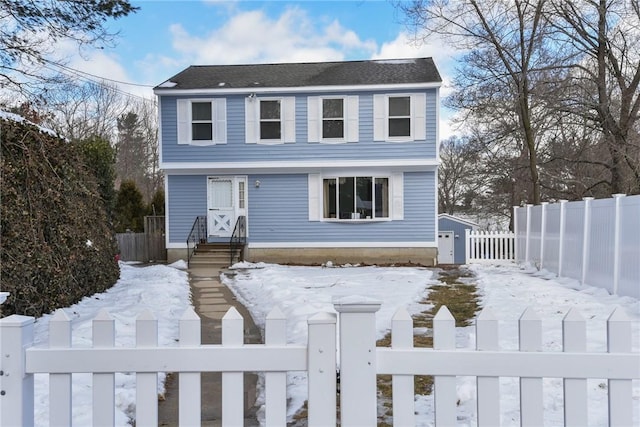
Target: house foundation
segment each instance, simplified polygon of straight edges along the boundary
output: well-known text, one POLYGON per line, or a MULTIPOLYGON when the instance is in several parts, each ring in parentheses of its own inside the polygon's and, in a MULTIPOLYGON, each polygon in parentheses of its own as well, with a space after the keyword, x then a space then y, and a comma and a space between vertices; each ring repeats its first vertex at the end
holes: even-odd
POLYGON ((248 248, 245 253, 246 260, 253 262, 264 262, 286 264, 319 265, 330 261, 337 265, 348 264, 417 264, 425 266, 435 266, 437 258, 437 248, 408 248, 404 247, 388 248, 368 248, 356 247, 354 248, 248 248))

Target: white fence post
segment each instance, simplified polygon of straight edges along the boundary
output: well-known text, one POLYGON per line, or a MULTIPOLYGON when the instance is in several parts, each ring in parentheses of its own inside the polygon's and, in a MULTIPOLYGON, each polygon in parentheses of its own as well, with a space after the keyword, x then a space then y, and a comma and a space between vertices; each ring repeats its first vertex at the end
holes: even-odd
MULTIPOLYGON (((49 410, 50 414, 49 423, 53 426, 70 426, 72 423, 72 374, 50 374, 49 379, 49 410)), ((58 309, 51 318, 49 324, 49 348, 70 348, 72 343, 71 328, 70 320, 66 314, 62 309, 58 309)))
MULTIPOLYGON (((145 426, 154 427, 158 425, 158 374, 154 372, 146 373, 137 372, 136 375, 136 426, 145 426)), ((158 341, 158 323, 152 312, 147 309, 140 314, 136 320, 136 348, 157 347, 158 341)))
POLYGON ((340 300, 334 301, 334 308, 339 313, 340 361, 340 395, 341 425, 345 427, 360 426, 377 426, 376 339, 376 330, 375 313, 379 310, 381 302, 365 298, 346 297, 340 300))
MULTIPOLYGON (((478 376, 476 381, 477 383, 477 411, 478 425, 481 427, 500 426, 500 402, 499 377, 482 377, 478 376)), ((478 316, 476 320, 476 349, 479 351, 499 351, 498 320, 490 309, 484 308, 478 316)))
POLYGON ((548 202, 541 202, 541 218, 540 241, 540 269, 544 269, 544 258, 546 234, 546 222, 547 210, 548 202))
POLYGON ((581 272, 582 270, 580 282, 584 286, 586 281, 587 269, 589 261, 590 232, 591 226, 591 201, 595 198, 591 197, 584 197, 584 217, 583 238, 582 259, 581 272))
POLYGON ((25 350, 33 345, 33 330, 34 318, 20 315, 13 315, 0 319, 0 342, 1 346, 0 365, 0 426, 24 426, 28 427, 34 425, 34 375, 25 373, 25 350))
POLYGON ((513 206, 513 223, 514 243, 513 256, 515 261, 519 263, 521 254, 518 253, 518 248, 517 250, 518 244, 519 235, 518 216, 518 212, 519 206, 513 206))
MULTIPOLYGON (((93 426, 114 426, 115 422, 115 377, 114 373, 93 373, 93 426)), ((114 346, 115 335, 114 320, 105 309, 101 309, 93 321, 93 348, 109 348, 114 346)))
MULTIPOLYGON (((266 425, 286 425, 286 372, 267 372, 265 375, 265 421, 266 425)), ((286 317, 277 306, 266 316, 265 333, 265 346, 286 346, 286 317)))
MULTIPOLYGON (((201 373, 197 372, 190 373, 186 372, 179 372, 179 390, 182 391, 179 395, 179 425, 187 427, 201 427, 201 373)), ((179 323, 179 338, 180 346, 200 346, 201 342, 201 320, 195 312, 190 306, 182 316, 179 323)))
MULTIPOLYGON (((538 427, 544 425, 543 412, 543 383, 541 378, 520 377, 520 391, 521 427, 538 427)), ((532 308, 527 308, 519 320, 519 350, 525 352, 537 352, 542 350, 542 322, 540 317, 532 308)))
POLYGON ((308 319, 308 427, 337 426, 336 405, 336 324, 336 316, 332 313, 319 313, 308 319))
MULTIPOLYGON (((588 425, 588 419, 587 381, 584 379, 578 379, 566 378, 563 380, 564 386, 564 419, 566 427, 580 427, 588 425)), ((562 323, 563 333, 563 352, 571 352, 582 353, 586 352, 586 323, 582 315, 576 310, 570 309, 564 318, 562 323)))
POLYGON ((467 228, 466 230, 465 228, 465 264, 469 264, 471 256, 471 239, 470 234, 471 230, 467 228))
POLYGON ((563 257, 565 238, 566 211, 567 200, 559 200, 560 204, 560 214, 559 237, 559 244, 558 267, 558 277, 562 277, 563 263, 564 261, 563 257))
POLYGON ((524 261, 525 263, 530 261, 530 247, 531 225, 531 213, 532 205, 527 203, 526 208, 527 215, 526 218, 526 226, 525 249, 525 257, 524 261))
MULTIPOLYGON (((415 425, 414 385, 414 375, 393 375, 392 379, 393 417, 393 424, 396 426, 411 426, 415 425)), ((391 336, 393 349, 413 349, 413 320, 406 309, 403 307, 397 310, 392 319, 392 332, 391 336)))
MULTIPOLYGON (((222 372, 222 425, 227 426, 242 426, 244 423, 244 372, 222 372)), ((222 345, 225 347, 242 347, 244 344, 244 320, 235 307, 231 307, 223 317, 222 322, 222 345)))
MULTIPOLYGON (((457 422, 456 412, 457 402, 456 377, 451 376, 435 375, 434 380, 435 426, 456 426, 457 422)), ((446 306, 441 306, 433 320, 433 346, 434 350, 455 350, 455 320, 446 306)))
POLYGON ((623 194, 614 194, 615 211, 614 216, 615 220, 614 231, 614 251, 613 286, 613 293, 618 295, 618 290, 620 274, 621 258, 621 234, 622 230, 621 223, 621 211, 620 207, 621 199, 627 195, 623 194))
MULTIPOLYGON (((629 426, 633 425, 633 415, 632 380, 628 379, 609 379, 608 383, 609 415, 609 427, 629 426)), ((607 323, 608 353, 631 353, 632 347, 632 332, 630 320, 621 308, 616 308, 609 317, 607 323)))

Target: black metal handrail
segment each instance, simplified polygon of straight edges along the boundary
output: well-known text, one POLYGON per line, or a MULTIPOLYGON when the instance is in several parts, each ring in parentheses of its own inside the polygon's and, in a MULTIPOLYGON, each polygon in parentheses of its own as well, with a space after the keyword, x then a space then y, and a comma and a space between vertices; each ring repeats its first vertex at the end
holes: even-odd
POLYGON ((241 251, 241 259, 244 259, 244 249, 246 242, 246 216, 239 216, 236 222, 230 241, 230 264, 233 264, 234 255, 239 248, 241 251))
POLYGON ((191 230, 187 238, 187 252, 188 258, 187 262, 189 267, 191 258, 196 248, 199 243, 205 243, 207 236, 207 225, 206 216, 198 216, 195 220, 191 230))

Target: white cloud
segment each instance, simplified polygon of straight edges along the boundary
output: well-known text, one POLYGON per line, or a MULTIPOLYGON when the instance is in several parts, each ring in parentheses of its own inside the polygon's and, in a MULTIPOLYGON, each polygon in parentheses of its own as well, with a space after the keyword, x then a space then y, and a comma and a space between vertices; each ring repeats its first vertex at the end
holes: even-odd
POLYGON ((173 49, 182 55, 184 61, 190 64, 231 64, 250 63, 319 61, 342 60, 349 56, 368 56, 375 52, 376 44, 373 40, 362 40, 354 31, 344 28, 338 21, 333 21, 323 29, 318 27, 305 10, 298 7, 292 7, 286 9, 279 17, 271 18, 262 10, 243 11, 233 16, 221 27, 206 34, 192 34, 181 24, 174 24, 169 28, 173 38, 173 49))

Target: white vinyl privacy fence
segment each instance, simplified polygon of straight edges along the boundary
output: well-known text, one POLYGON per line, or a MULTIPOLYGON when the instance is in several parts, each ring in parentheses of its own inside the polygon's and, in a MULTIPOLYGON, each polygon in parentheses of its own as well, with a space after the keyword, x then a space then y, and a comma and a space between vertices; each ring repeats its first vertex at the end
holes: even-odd
POLYGON ((544 203, 538 206, 514 207, 514 219, 516 239, 516 257, 518 262, 526 262, 564 277, 574 278, 585 284, 606 289, 609 293, 640 298, 640 195, 632 196, 617 195, 609 199, 600 199, 586 198, 581 201, 572 202, 562 201, 552 204, 544 203))
POLYGON ((285 317, 276 309, 266 319, 265 344, 243 345, 243 319, 233 307, 224 317, 222 325, 222 345, 200 345, 200 320, 190 308, 180 322, 180 346, 162 347, 157 345, 157 321, 148 313, 142 313, 136 323, 136 343, 134 347, 114 347, 114 320, 103 310, 93 322, 93 347, 72 347, 71 324, 64 312, 58 311, 50 321, 48 347, 35 347, 33 343, 33 318, 15 315, 0 319, 2 354, 0 369, 0 426, 32 426, 34 422, 34 373, 48 374, 50 387, 50 425, 72 425, 72 373, 92 373, 93 425, 109 426, 114 424, 114 372, 135 373, 137 382, 135 416, 137 426, 158 426, 157 372, 179 372, 179 422, 181 426, 201 426, 201 372, 222 372, 222 426, 242 425, 244 413, 242 372, 265 372, 265 425, 286 426, 286 371, 306 371, 308 378, 308 426, 336 426, 338 419, 343 427, 377 425, 377 398, 376 375, 392 374, 394 426, 415 426, 414 375, 434 375, 435 426, 452 426, 457 424, 457 401, 456 376, 476 376, 478 426, 498 426, 501 419, 500 377, 520 377, 519 403, 521 426, 544 425, 543 378, 564 378, 564 399, 557 403, 564 406, 564 421, 567 426, 588 426, 588 378, 607 379, 609 426, 629 426, 633 424, 633 380, 640 379, 640 354, 632 352, 632 324, 622 310, 613 311, 607 322, 607 352, 587 352, 587 323, 577 311, 570 311, 562 321, 563 351, 543 351, 543 322, 535 310, 527 309, 519 320, 519 350, 506 350, 499 347, 498 319, 486 308, 476 319, 476 350, 456 349, 456 322, 446 307, 441 308, 433 320, 433 348, 413 348, 413 321, 405 309, 399 309, 392 320, 392 344, 390 348, 376 347, 376 312, 381 307, 379 302, 348 297, 333 304, 337 313, 320 313, 308 319, 308 345, 287 345, 285 317), (337 394, 336 369, 340 371, 340 390, 337 394), (339 395, 340 415, 336 409, 339 395))

